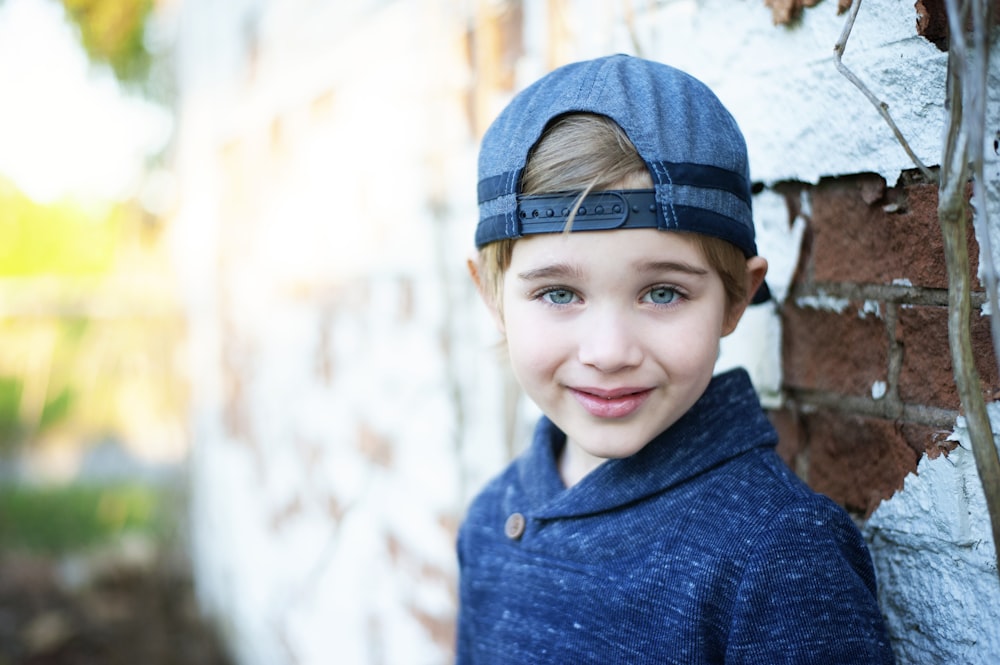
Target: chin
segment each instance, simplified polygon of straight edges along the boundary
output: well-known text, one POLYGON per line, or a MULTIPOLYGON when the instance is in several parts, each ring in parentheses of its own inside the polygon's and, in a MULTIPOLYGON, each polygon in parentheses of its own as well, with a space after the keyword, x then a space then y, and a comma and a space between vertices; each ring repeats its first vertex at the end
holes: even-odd
POLYGON ((629 457, 642 450, 651 438, 640 443, 623 445, 620 441, 610 442, 589 442, 585 440, 581 443, 579 439, 573 439, 576 443, 577 447, 592 456, 604 459, 621 459, 629 457))

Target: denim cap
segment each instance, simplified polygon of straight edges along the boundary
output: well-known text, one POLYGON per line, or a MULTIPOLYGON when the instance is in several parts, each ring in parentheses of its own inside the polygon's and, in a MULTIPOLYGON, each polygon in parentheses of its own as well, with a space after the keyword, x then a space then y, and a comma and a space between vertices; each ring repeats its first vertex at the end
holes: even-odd
MULTIPOLYGON (((752 216, 749 171, 745 140, 733 117, 708 87, 684 72, 661 63, 621 54, 566 65, 554 70, 516 95, 486 131, 480 148, 478 182, 479 221, 475 237, 477 249, 501 239, 518 238, 532 233, 563 231, 564 224, 535 225, 529 229, 530 216, 519 210, 520 180, 529 154, 551 121, 564 114, 582 112, 603 115, 615 121, 629 137, 648 168, 654 185, 644 223, 636 213, 634 222, 584 223, 583 217, 574 218, 573 231, 652 226, 664 230, 694 232, 720 238, 737 246, 748 258, 757 254, 752 216)), ((753 298, 757 303, 767 298, 766 287, 753 298)))

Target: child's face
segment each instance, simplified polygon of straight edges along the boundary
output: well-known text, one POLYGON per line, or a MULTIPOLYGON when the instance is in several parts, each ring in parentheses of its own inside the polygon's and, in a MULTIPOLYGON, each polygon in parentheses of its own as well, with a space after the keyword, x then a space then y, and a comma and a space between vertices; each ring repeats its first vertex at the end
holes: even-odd
POLYGON ((602 459, 630 456, 679 419, 703 393, 712 376, 721 337, 731 332, 743 308, 728 312, 722 280, 688 237, 648 228, 612 231, 538 235, 517 240, 504 280, 502 328, 515 374, 529 397, 568 436, 568 454, 589 458, 596 466, 602 459))

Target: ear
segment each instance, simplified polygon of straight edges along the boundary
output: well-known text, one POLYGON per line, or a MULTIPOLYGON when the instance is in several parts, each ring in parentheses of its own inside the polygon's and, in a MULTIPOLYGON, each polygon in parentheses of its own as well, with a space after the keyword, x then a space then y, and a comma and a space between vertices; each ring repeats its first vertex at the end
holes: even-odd
POLYGON ((739 302, 731 304, 723 325, 722 336, 726 336, 734 331, 754 295, 763 283, 766 275, 768 266, 766 260, 758 255, 747 259, 746 265, 748 290, 746 298, 739 302))
POLYGON ((484 285, 479 268, 479 264, 477 260, 470 257, 467 261, 467 268, 471 278, 479 294, 489 311, 499 332, 504 336, 505 332, 502 313, 491 290, 484 285))

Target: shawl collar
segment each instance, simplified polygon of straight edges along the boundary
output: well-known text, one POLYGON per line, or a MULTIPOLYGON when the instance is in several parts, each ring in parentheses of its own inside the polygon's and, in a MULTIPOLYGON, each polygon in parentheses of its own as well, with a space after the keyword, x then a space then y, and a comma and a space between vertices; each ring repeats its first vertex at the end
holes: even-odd
POLYGON ((516 462, 518 474, 531 502, 530 515, 542 519, 581 516, 613 509, 665 490, 752 449, 777 445, 777 434, 765 416, 746 370, 736 369, 714 377, 703 395, 685 415, 633 456, 605 461, 571 488, 565 488, 559 476, 556 459, 565 441, 565 435, 544 415, 536 427, 531 446, 516 462))

